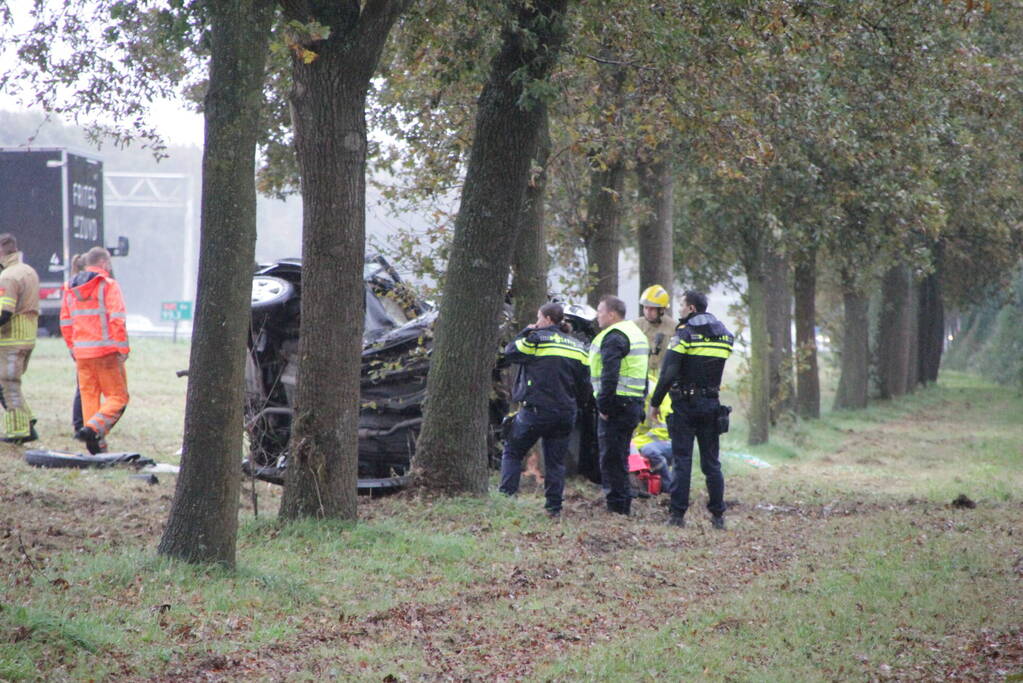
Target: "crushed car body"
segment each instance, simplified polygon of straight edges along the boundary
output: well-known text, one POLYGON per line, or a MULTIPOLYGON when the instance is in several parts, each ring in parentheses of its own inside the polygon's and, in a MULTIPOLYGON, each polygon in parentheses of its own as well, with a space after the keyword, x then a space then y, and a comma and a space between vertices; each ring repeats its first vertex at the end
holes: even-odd
MULTIPOLYGON (((404 486, 420 429, 437 309, 417 296, 382 256, 367 256, 364 269, 365 307, 360 395, 358 466, 359 490, 365 492, 390 490, 404 486)), ((258 267, 253 276, 252 321, 246 369, 246 429, 249 439, 249 457, 242 465, 248 475, 282 485, 287 461, 298 374, 302 260, 284 259, 258 267)), ((489 407, 488 447, 491 466, 499 467, 501 450, 500 435, 502 421, 509 413, 511 383, 496 353, 489 407)), ((573 442, 569 472, 592 475, 597 471, 593 411, 584 411, 573 442)), ((595 313, 589 306, 566 306, 566 319, 573 321, 580 338, 588 342, 595 332, 595 313)))

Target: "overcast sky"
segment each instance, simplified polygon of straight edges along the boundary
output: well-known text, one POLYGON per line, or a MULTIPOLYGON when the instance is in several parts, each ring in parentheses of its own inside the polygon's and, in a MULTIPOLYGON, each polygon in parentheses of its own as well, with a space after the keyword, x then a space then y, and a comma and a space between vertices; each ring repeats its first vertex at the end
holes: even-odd
MULTIPOLYGON (((202 116, 188 109, 183 103, 166 100, 152 102, 150 120, 163 137, 168 145, 196 146, 201 148, 203 141, 203 120, 202 116)), ((25 0, 7 3, 12 12, 16 31, 28 31, 31 25, 29 16, 30 2, 25 0)), ((21 102, 7 91, 0 91, 0 110, 17 111, 41 111, 21 102)), ((14 57, 0 45, 0 71, 7 69, 12 65, 14 57)), ((72 120, 64 120, 68 124, 74 124, 72 120)))

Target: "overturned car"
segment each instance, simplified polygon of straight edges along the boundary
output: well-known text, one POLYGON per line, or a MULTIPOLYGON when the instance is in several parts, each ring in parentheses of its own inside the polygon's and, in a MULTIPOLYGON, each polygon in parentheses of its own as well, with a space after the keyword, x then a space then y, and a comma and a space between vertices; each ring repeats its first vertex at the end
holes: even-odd
MULTIPOLYGON (((404 485, 420 430, 437 309, 417 296, 382 256, 367 256, 363 273, 365 309, 360 396, 358 465, 359 489, 365 491, 392 489, 404 485)), ((287 461, 298 374, 300 313, 302 290, 302 260, 285 259, 257 268, 253 277, 251 309, 252 320, 246 368, 246 429, 249 441, 249 458, 242 464, 246 474, 281 485, 287 461)), ((511 408, 508 371, 503 369, 495 348, 495 365, 489 402, 490 420, 488 443, 491 465, 500 465, 500 425, 511 408)), ((595 442, 591 411, 584 411, 573 445, 569 470, 589 473, 596 470, 595 442)), ((591 338, 596 329, 592 309, 576 306, 572 317, 581 338, 591 338)))

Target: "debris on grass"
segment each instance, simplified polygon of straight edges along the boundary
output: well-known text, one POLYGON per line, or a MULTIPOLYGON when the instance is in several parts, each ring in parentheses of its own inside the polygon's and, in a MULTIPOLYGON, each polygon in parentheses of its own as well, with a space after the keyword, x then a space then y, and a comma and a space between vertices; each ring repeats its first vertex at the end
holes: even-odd
POLYGON ((958 509, 975 509, 977 504, 963 493, 961 493, 952 501, 951 505, 958 509))

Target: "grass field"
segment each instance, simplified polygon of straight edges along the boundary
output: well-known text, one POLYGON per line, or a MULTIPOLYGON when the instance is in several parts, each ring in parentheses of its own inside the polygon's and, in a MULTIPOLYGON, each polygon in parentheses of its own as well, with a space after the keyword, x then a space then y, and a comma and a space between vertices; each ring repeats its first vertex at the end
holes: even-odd
MULTIPOLYGON (((244 484, 238 570, 200 569, 156 559, 154 550, 173 495, 173 477, 165 475, 152 487, 120 470, 70 472, 29 469, 16 448, 0 446, 0 679, 317 680, 331 677, 360 680, 511 679, 548 680, 1023 680, 1023 397, 967 375, 946 373, 938 384, 897 402, 877 403, 866 411, 827 413, 819 422, 791 424, 760 448, 746 448, 740 418, 723 444, 728 452, 759 457, 773 466, 762 470, 725 456, 729 531, 716 533, 696 507, 683 531, 665 526, 664 496, 636 502, 632 519, 603 514, 600 490, 584 481, 571 482, 561 523, 544 518, 540 496, 435 499, 407 494, 363 501, 358 525, 314 521, 282 526, 272 517, 281 491, 259 483, 254 490, 260 514, 254 517, 250 484, 244 484), (976 507, 952 506, 961 493, 976 507)), ((171 463, 180 443, 185 381, 173 375, 187 364, 187 345, 143 339, 128 362, 132 402, 110 445, 171 463)), ((34 357, 25 385, 48 447, 72 446, 66 417, 73 385, 70 360, 56 342, 44 341, 34 357)), ((703 483, 695 473, 695 506, 705 504, 703 483)))

